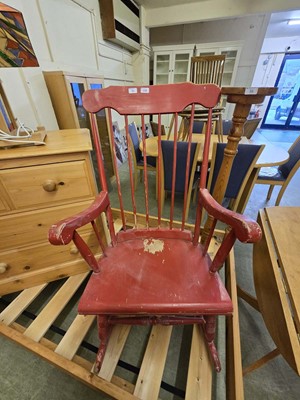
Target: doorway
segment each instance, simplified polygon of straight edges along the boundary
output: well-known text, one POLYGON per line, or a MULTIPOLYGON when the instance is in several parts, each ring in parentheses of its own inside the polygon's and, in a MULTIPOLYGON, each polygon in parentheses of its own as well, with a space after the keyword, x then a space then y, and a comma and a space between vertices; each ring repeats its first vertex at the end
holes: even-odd
POLYGON ((267 129, 272 129, 293 130, 299 129, 300 125, 300 53, 291 53, 285 55, 276 80, 275 86, 278 87, 278 91, 270 100, 261 127, 267 129))

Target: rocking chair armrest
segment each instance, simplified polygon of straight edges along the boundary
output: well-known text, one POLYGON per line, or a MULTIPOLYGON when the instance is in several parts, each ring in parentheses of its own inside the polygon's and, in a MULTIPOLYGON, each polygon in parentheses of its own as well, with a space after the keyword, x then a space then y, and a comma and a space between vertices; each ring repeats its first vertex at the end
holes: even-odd
POLYGON ((72 238, 73 240, 74 233, 77 229, 91 222, 97 218, 101 213, 105 211, 110 204, 107 192, 102 191, 95 199, 93 203, 87 208, 83 211, 77 214, 60 221, 52 225, 48 233, 48 239, 51 244, 56 245, 65 245, 71 242, 72 238))
POLYGON ((207 189, 200 189, 200 193, 199 196, 201 203, 208 214, 212 216, 218 220, 232 227, 235 233, 236 238, 242 242, 247 243, 252 243, 256 242, 260 240, 262 236, 262 232, 260 227, 258 223, 252 219, 243 215, 227 209, 220 205, 211 195, 207 189))

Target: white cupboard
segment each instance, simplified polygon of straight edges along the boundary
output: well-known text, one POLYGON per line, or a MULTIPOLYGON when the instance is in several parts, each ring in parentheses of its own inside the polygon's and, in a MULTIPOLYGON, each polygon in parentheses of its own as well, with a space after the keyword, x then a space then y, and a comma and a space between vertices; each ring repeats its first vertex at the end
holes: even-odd
MULTIPOLYGON (((163 84, 184 82, 189 80, 191 57, 194 55, 213 55, 224 54, 226 55, 225 64, 222 82, 222 86, 234 86, 241 51, 243 43, 241 40, 236 42, 222 42, 214 43, 177 45, 163 46, 156 46, 152 48, 153 52, 153 84, 163 84)), ((223 118, 231 118, 232 109, 224 101, 223 104, 225 107, 223 118)))

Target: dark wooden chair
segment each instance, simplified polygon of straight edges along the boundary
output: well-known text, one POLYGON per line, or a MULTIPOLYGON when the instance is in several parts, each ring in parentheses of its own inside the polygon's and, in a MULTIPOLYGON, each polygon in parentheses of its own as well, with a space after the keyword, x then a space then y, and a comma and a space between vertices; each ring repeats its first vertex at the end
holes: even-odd
MULTIPOLYGON (((90 207, 77 215, 68 218, 53 225, 49 232, 49 241, 55 245, 63 245, 73 241, 81 254, 91 268, 92 272, 78 305, 78 313, 97 315, 100 344, 94 371, 99 372, 112 328, 116 324, 129 324, 133 325, 158 324, 170 325, 181 324, 198 324, 204 333, 216 370, 219 371, 221 367, 214 341, 216 326, 216 316, 221 315, 230 315, 233 309, 232 302, 218 273, 236 239, 246 242, 253 242, 259 240, 261 232, 257 223, 233 212, 225 209, 214 200, 205 188, 208 160, 209 143, 211 132, 207 128, 203 154, 197 210, 194 226, 185 223, 188 178, 185 182, 185 187, 181 221, 174 220, 174 196, 176 184, 177 147, 178 141, 175 134, 174 141, 173 173, 170 216, 169 220, 162 219, 160 194, 158 198, 157 217, 150 215, 148 204, 150 194, 148 189, 145 130, 145 118, 156 113, 159 126, 158 132, 158 180, 161 181, 162 161, 161 138, 161 115, 167 113, 175 113, 174 125, 178 127, 178 114, 190 105, 192 120, 195 106, 199 104, 208 109, 208 118, 207 127, 211 126, 212 108, 219 102, 220 90, 216 85, 197 85, 190 83, 175 84, 135 87, 114 86, 100 90, 87 90, 83 96, 83 105, 91 115, 93 140, 97 151, 102 190, 90 207), (146 206, 145 215, 141 216, 136 212, 136 204, 132 164, 128 156, 130 183, 130 188, 126 187, 126 191, 130 190, 132 201, 132 212, 127 212, 124 208, 118 168, 115 167, 120 206, 120 211, 116 214, 112 211, 108 194, 98 133, 95 121, 95 113, 106 108, 109 123, 112 124, 112 112, 119 112, 119 119, 123 116, 127 141, 129 137, 128 127, 130 116, 141 116, 143 143, 145 198, 146 206), (211 260, 208 251, 211 239, 215 233, 215 226, 218 220, 230 226, 214 258, 211 260), (81 234, 80 228, 91 223, 102 250, 101 256, 95 255, 81 234), (201 236, 200 221, 203 207, 214 219, 210 232, 201 236), (103 221, 103 212, 109 231, 108 239, 103 239, 98 229, 100 215, 103 221), (114 227, 114 216, 122 220, 121 230, 117 233, 114 227), (144 221, 144 227, 140 226, 140 221, 144 221)), ((189 130, 188 149, 185 173, 188 177, 190 165, 192 128, 189 130)), ((114 152, 113 157, 116 164, 116 156, 114 152)))
POLYGON ((270 185, 267 195, 267 201, 270 200, 273 190, 276 185, 281 186, 281 188, 277 196, 275 204, 278 207, 285 191, 292 178, 300 166, 300 135, 294 142, 288 151, 290 156, 288 161, 282 165, 275 167, 268 167, 262 168, 259 172, 258 177, 256 181, 257 184, 265 184, 270 185))

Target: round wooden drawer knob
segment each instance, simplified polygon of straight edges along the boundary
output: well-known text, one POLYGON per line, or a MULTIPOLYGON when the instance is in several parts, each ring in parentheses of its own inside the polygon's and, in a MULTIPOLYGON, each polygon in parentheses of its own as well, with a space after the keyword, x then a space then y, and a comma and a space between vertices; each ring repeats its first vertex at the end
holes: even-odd
POLYGON ((6 272, 7 268, 8 268, 8 264, 1 262, 0 265, 0 274, 6 272))
POLYGON ((48 192, 52 192, 56 190, 56 182, 53 180, 46 180, 43 184, 43 189, 48 192))

